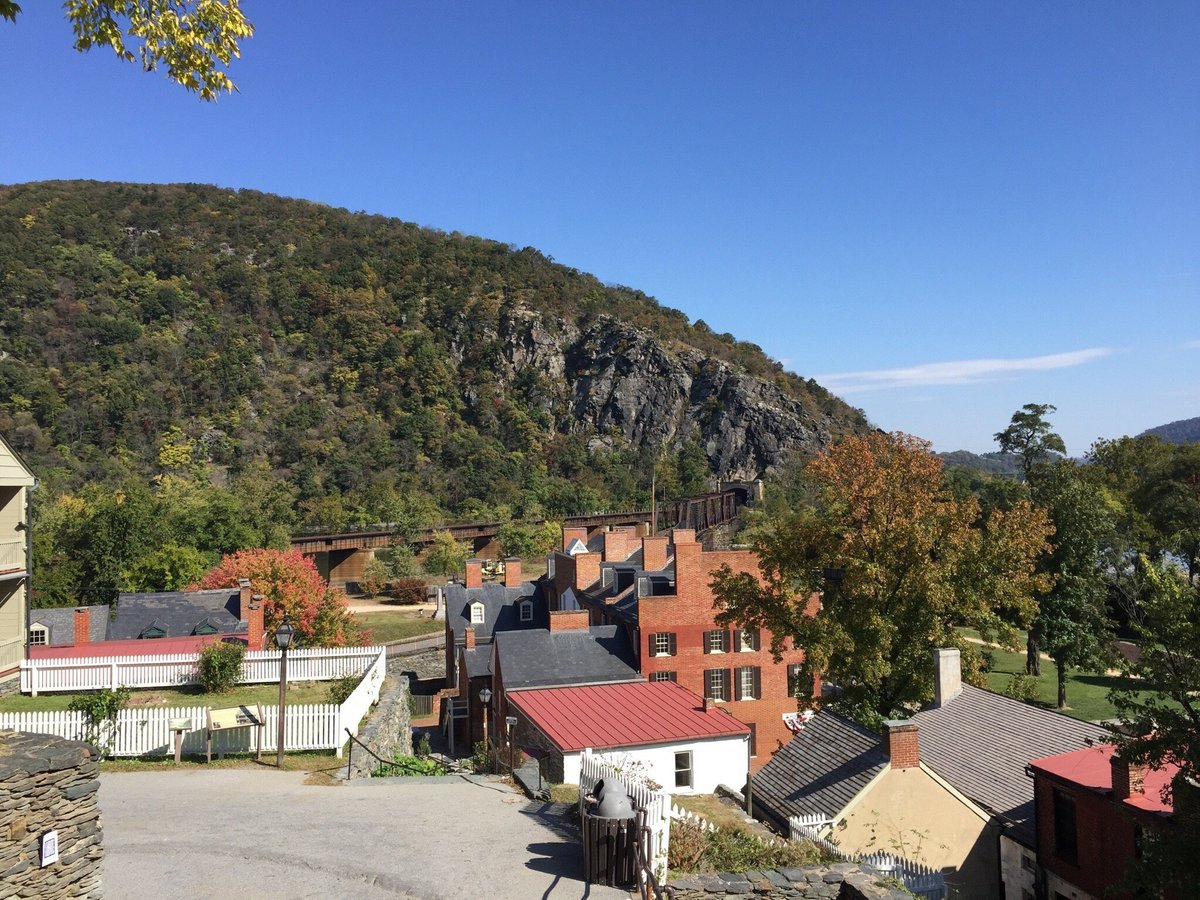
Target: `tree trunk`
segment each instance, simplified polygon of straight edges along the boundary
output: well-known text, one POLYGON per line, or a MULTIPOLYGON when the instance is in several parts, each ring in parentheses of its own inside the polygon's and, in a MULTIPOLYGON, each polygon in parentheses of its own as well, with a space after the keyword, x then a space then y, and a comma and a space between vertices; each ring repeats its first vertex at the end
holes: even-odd
POLYGON ((1027 637, 1027 649, 1026 674, 1033 676, 1040 676, 1040 651, 1039 644, 1031 630, 1027 637))
POLYGON ((1056 660, 1058 696, 1057 697, 1057 706, 1060 710, 1066 707, 1066 667, 1063 662, 1056 660))

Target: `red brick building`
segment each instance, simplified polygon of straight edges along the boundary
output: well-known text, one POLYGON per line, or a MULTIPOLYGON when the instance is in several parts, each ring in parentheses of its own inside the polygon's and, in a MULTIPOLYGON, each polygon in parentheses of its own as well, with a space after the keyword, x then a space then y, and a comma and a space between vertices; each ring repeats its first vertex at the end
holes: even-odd
POLYGON ((793 736, 787 721, 797 713, 795 669, 804 659, 803 651, 786 642, 783 658, 777 663, 770 652, 771 634, 731 629, 716 625, 717 609, 710 583, 716 570, 722 566, 758 576, 757 558, 750 551, 705 551, 692 530, 674 529, 669 535, 641 536, 632 528, 618 528, 589 538, 583 530, 564 529, 563 551, 554 555, 550 608, 589 610, 593 623, 624 625, 637 654, 639 671, 652 681, 671 680, 703 697, 712 698, 751 729, 752 765, 756 770, 793 736))
POLYGON ((1100 745, 1031 761, 1030 768, 1034 775, 1037 836, 1037 861, 1043 872, 1046 899, 1057 900, 1117 900, 1134 895, 1109 893, 1123 878, 1128 864, 1137 855, 1140 837, 1146 830, 1160 828, 1173 814, 1173 806, 1162 796, 1179 770, 1174 766, 1154 770, 1130 764, 1115 755, 1112 745, 1100 745))

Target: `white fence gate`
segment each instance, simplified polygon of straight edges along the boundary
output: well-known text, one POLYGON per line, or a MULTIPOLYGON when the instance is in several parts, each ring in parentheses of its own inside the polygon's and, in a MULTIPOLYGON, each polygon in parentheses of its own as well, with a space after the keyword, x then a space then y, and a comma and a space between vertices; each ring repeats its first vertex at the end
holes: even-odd
POLYGON ((619 779, 628 786, 630 796, 636 808, 644 809, 646 813, 645 825, 651 830, 650 851, 650 864, 657 877, 661 879, 667 871, 671 799, 669 794, 658 791, 653 791, 643 785, 632 783, 618 770, 587 747, 581 752, 579 786, 580 790, 579 811, 581 817, 586 814, 584 796, 593 790, 599 780, 619 779))
MULTIPOLYGON (((378 699, 386 668, 386 655, 383 648, 371 648, 376 652, 360 683, 343 704, 290 704, 285 711, 285 751, 332 750, 341 758, 347 728, 356 736, 363 717, 378 699)), ((118 713, 112 756, 167 755, 173 753, 173 736, 169 728, 169 719, 191 718, 191 729, 184 734, 183 752, 200 754, 205 748, 206 706, 168 708, 127 708, 118 713)), ((82 739, 85 733, 84 713, 75 711, 38 711, 0 714, 0 728, 54 735, 69 739, 82 739)), ((250 728, 215 732, 212 749, 219 752, 249 752, 257 747, 257 737, 250 728)), ((264 706, 263 750, 277 750, 278 706, 264 706)), ((289 653, 289 681, 291 674, 291 657, 289 653)))
MULTIPOLYGON (((198 682, 198 652, 144 656, 73 658, 37 658, 21 662, 21 691, 35 696, 40 692, 71 692, 101 689, 171 687, 198 682)), ((311 681, 330 680, 364 672, 381 651, 382 647, 302 648, 288 653, 288 681, 311 681)), ((276 651, 248 651, 243 662, 240 683, 271 683, 279 681, 280 652, 276 651)))

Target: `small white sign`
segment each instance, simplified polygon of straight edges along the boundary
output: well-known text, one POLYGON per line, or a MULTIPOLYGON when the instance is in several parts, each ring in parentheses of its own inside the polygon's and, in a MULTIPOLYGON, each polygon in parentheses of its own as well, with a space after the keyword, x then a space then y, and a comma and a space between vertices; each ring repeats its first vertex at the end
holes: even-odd
POLYGON ((43 834, 41 838, 41 866, 44 867, 58 861, 59 857, 59 850, 58 835, 56 830, 52 830, 43 834))

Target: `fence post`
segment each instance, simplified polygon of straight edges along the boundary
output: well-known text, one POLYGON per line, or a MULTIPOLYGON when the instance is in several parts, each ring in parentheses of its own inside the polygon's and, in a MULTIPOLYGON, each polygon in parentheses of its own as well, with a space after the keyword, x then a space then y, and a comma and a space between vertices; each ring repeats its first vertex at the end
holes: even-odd
POLYGON ((118 663, 115 661, 111 663, 111 681, 110 690, 116 691, 118 687, 118 663))

